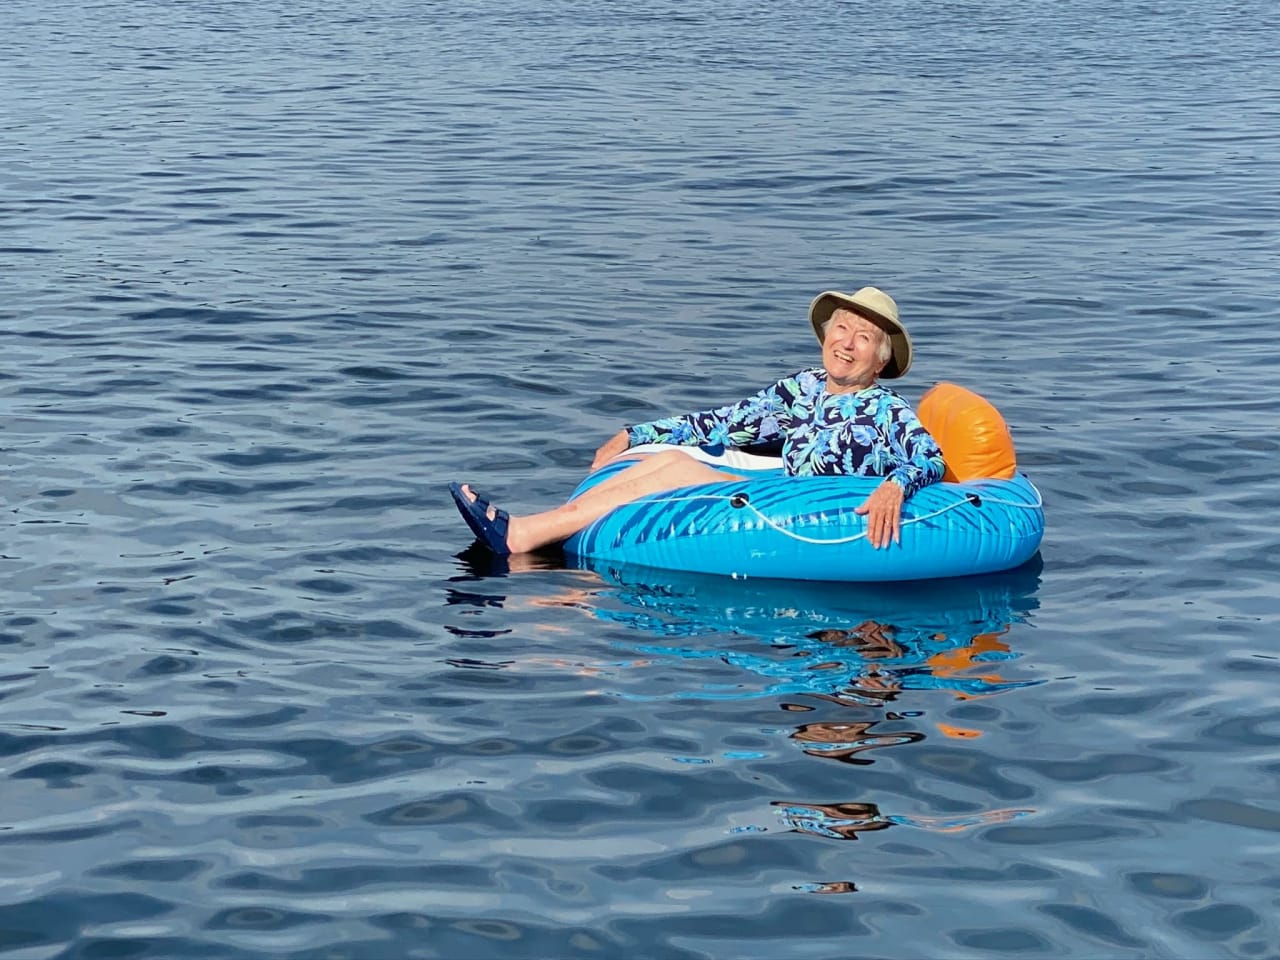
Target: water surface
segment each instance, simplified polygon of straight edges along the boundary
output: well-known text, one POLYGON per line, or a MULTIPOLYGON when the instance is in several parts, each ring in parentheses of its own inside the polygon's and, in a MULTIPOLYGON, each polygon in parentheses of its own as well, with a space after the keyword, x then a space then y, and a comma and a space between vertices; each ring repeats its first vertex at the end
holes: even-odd
POLYGON ((7 957, 1266 957, 1280 954, 1280 725, 1277 652, 1276 223, 1280 221, 1280 66, 1271 4, 1023 2, 749 4, 365 3, 14 2, 6 6, 0 209, 0 437, 4 523, 0 557, 0 955, 7 957), (497 570, 472 551, 444 484, 469 479, 515 510, 556 504, 621 423, 732 400, 817 359, 804 311, 815 292, 867 283, 896 295, 918 348, 906 396, 945 378, 980 390, 1001 408, 1048 509, 1041 558, 1008 575, 896 588, 725 581, 542 561, 497 570))

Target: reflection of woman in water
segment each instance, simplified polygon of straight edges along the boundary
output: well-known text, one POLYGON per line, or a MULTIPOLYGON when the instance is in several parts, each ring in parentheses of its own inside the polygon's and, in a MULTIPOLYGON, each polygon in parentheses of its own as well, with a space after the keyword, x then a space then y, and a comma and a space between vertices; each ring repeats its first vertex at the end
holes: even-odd
MULTIPOLYGON (((599 580, 589 586, 532 598, 531 606, 572 607, 598 619, 665 640, 638 644, 614 632, 612 640, 640 658, 595 663, 570 656, 540 662, 602 679, 625 669, 657 668, 670 680, 672 659, 731 664, 763 682, 710 685, 696 682, 702 671, 692 670, 689 684, 652 695, 651 699, 775 700, 775 707, 793 720, 775 731, 802 756, 856 766, 874 763, 877 749, 915 744, 932 735, 915 728, 923 711, 885 708, 915 690, 946 691, 957 697, 986 696, 1043 681, 1004 679, 993 666, 1016 658, 1003 636, 1037 607, 1038 568, 1028 567, 1007 574, 928 584, 866 586, 749 581, 598 565, 599 580)), ((836 797, 775 800, 770 805, 786 829, 830 840, 851 840, 896 826, 946 832, 1006 821, 1029 811, 999 808, 943 818, 884 814, 874 802, 836 797)), ((457 667, 517 670, 531 658, 517 656, 498 664, 452 661, 457 667)), ((815 893, 850 893, 857 889, 850 880, 833 880, 808 888, 815 893)), ((475 595, 469 604, 510 605, 505 597, 475 595)), ((628 682, 626 699, 648 699, 628 682)), ((771 828, 752 824, 735 830, 754 832, 771 828)), ((961 736, 942 723, 935 724, 940 733, 961 736)))
POLYGON ((876 804, 867 802, 801 803, 775 801, 770 804, 776 809, 785 823, 797 832, 843 840, 857 840, 859 834, 883 830, 896 825, 902 825, 942 832, 953 832, 971 827, 1006 822, 1028 814, 1031 810, 1010 808, 944 818, 883 815, 876 804))
POLYGON ((873 760, 858 755, 878 748, 917 742, 924 739, 925 735, 917 731, 904 731, 897 733, 873 733, 872 729, 881 721, 851 722, 813 722, 799 725, 790 737, 802 745, 804 753, 809 756, 860 765, 870 764, 873 760))

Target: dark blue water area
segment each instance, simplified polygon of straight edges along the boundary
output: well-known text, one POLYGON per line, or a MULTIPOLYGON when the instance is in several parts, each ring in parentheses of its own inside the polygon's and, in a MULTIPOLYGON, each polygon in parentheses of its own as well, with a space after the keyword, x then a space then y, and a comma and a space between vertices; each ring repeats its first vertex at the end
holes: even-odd
POLYGON ((1280 16, 1271 0, 705 3, 546 2, 14 0, 0 8, 0 350, 0 957, 541 958, 1280 957, 1280 718, 1277 278, 1280 258, 1280 16), (732 401, 818 359, 804 311, 817 291, 869 283, 895 294, 918 349, 905 396, 947 379, 980 390, 1004 412, 1049 521, 1041 554, 1024 569, 962 581, 872 586, 722 579, 569 564, 553 554, 495 566, 474 550, 445 485, 470 480, 517 512, 554 506, 574 487, 599 443, 626 422, 732 401))

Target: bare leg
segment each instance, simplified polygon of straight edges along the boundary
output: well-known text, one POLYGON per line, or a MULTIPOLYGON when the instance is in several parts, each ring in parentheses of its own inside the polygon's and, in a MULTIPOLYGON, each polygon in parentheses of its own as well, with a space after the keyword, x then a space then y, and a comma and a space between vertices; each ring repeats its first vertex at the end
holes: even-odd
MULTIPOLYGON (((506 542, 513 555, 565 540, 617 507, 648 495, 704 483, 742 479, 737 475, 721 472, 676 450, 652 455, 603 482, 574 500, 552 510, 532 515, 511 517, 506 542)), ((464 484, 464 493, 474 500, 474 492, 464 484)))
MULTIPOLYGON (((669 465, 682 459, 702 463, 677 450, 669 450, 656 453, 642 454, 631 458, 631 466, 615 473, 593 487, 590 493, 601 495, 608 491, 612 491, 625 484, 632 484, 640 478, 653 473, 670 469, 669 465)), ((734 479, 726 475, 724 479, 734 479)))

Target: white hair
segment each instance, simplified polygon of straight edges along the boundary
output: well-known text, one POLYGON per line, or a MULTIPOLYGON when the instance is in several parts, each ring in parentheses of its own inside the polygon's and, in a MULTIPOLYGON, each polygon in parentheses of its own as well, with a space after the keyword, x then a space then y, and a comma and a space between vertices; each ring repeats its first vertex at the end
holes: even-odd
MULTIPOLYGON (((889 333, 873 322, 867 321, 880 333, 881 337, 877 353, 877 358, 882 364, 886 364, 892 355, 892 343, 889 333)), ((822 323, 820 327, 824 341, 835 313, 841 311, 852 313, 862 319, 867 319, 858 314, 846 308, 838 307, 827 320, 822 323)))

